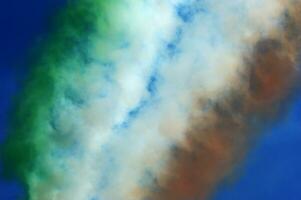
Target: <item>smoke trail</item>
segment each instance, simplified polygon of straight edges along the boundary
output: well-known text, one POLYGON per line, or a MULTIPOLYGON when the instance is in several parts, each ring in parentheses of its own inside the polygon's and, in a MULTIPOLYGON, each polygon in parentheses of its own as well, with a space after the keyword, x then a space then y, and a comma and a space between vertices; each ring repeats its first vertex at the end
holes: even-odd
POLYGON ((58 28, 47 43, 18 102, 11 134, 4 147, 3 156, 7 173, 12 173, 22 179, 28 190, 28 198, 34 200, 102 199, 113 200, 158 199, 162 200, 203 199, 209 198, 216 185, 228 174, 243 157, 259 128, 257 121, 264 121, 280 114, 276 111, 297 82, 296 60, 300 42, 299 32, 300 16, 300 6, 298 1, 267 0, 263 2, 259 0, 234 0, 221 3, 216 0, 191 1, 179 0, 151 1, 119 0, 109 1, 95 0, 83 1, 79 0, 70 4, 58 19, 58 28))

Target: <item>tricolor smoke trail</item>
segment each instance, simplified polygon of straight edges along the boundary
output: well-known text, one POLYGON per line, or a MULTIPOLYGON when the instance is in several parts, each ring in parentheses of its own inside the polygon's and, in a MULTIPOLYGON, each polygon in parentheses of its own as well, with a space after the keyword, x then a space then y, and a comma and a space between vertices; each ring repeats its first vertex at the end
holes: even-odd
POLYGON ((29 200, 180 200, 209 199, 215 188, 240 162, 265 123, 279 117, 290 95, 299 83, 298 54, 301 36, 301 0, 231 0, 227 1, 209 0, 79 0, 70 2, 57 18, 56 28, 44 45, 16 105, 11 133, 3 146, 2 153, 6 174, 19 177, 26 186, 29 200))

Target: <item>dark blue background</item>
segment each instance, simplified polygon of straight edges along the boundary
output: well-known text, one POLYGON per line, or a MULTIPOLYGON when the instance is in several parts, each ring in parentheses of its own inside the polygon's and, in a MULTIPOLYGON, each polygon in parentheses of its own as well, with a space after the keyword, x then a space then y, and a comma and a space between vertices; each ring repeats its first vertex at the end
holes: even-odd
MULTIPOLYGON (((274 124, 264 135, 249 155, 242 170, 241 175, 234 183, 220 187, 214 198, 216 200, 301 200, 301 194, 301 116, 301 94, 300 97, 296 98, 290 112, 281 123, 274 124)), ((11 0, 9 1, 2 1, 0 8, 0 95, 0 139, 2 142, 7 130, 7 121, 8 111, 13 95, 17 92, 21 85, 21 81, 24 77, 28 68, 26 61, 30 48, 36 44, 40 39, 44 37, 49 25, 49 18, 58 8, 64 4, 65 0, 11 0)), ((15 200, 19 194, 22 194, 22 188, 15 182, 0 181, 0 200, 15 200)))
POLYGON ((235 183, 221 186, 218 193, 215 196, 214 200, 301 200, 301 95, 294 100, 294 101, 287 116, 279 122, 274 124, 271 128, 264 132, 264 136, 259 141, 255 148, 252 149, 241 172, 241 175, 235 183))

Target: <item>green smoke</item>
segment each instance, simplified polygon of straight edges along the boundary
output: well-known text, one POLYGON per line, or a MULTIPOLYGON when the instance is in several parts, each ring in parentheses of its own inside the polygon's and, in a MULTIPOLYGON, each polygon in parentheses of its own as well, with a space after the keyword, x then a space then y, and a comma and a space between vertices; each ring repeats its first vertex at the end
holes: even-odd
MULTIPOLYGON (((64 97, 69 95, 75 102, 77 98, 76 88, 67 93, 72 85, 73 78, 79 74, 84 73, 89 57, 88 53, 92 43, 96 39, 105 43, 99 52, 105 56, 107 40, 113 35, 111 31, 114 31, 112 9, 117 2, 110 0, 76 0, 68 3, 66 7, 55 17, 54 27, 44 44, 40 47, 41 51, 36 57, 35 63, 31 67, 31 71, 23 90, 19 95, 12 116, 10 133, 1 150, 1 155, 4 166, 4 175, 8 177, 18 177, 26 187, 28 192, 27 199, 50 199, 54 198, 56 191, 66 182, 62 179, 64 170, 55 171, 53 166, 61 164, 55 161, 57 156, 53 150, 58 149, 64 150, 72 147, 72 134, 62 134, 57 131, 51 123, 54 116, 56 104, 64 97), (57 189, 51 192, 45 192, 50 186, 57 189)), ((57 168, 63 169, 63 166, 57 168)))

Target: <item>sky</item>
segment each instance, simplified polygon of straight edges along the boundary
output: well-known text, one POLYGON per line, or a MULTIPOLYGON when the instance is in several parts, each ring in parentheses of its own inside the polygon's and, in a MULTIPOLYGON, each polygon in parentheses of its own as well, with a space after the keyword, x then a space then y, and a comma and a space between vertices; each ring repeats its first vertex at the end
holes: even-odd
MULTIPOLYGON (((217 200, 262 200, 271 199, 275 200, 279 199, 296 200, 301 199, 300 181, 301 177, 301 158, 299 153, 301 152, 301 126, 301 96, 297 92, 289 100, 287 110, 280 119, 275 120, 259 132, 262 132, 247 152, 246 156, 236 169, 234 178, 221 182, 213 192, 212 199, 217 200)), ((2 142, 8 133, 8 118, 14 96, 21 90, 23 81, 28 74, 30 68, 27 60, 31 49, 47 36, 49 29, 49 19, 65 2, 61 0, 52 1, 48 0, 43 1, 31 0, 26 1, 14 0, 15 1, 3 2, 0 8, 0 20, 1 24, 0 41, 0 92, 1 96, 0 103, 0 137, 2 142)), ((23 193, 24 189, 17 181, 0 180, 0 199, 12 200, 16 199, 23 193)), ((130 126, 132 116, 139 116, 139 112, 142 112, 144 104, 149 104, 147 99, 129 112, 129 116, 117 126, 130 126)), ((177 37, 181 37, 176 34, 174 41, 167 45, 169 54, 176 54, 177 37)), ((185 22, 193 20, 190 15, 185 15, 185 9, 179 11, 180 18, 185 22)), ((148 89, 152 100, 152 92, 156 87, 149 84, 148 89)), ((145 54, 145 58, 152 56, 153 47, 149 47, 149 54, 145 54)), ((160 78, 151 78, 149 83, 153 82, 160 78)), ((114 148, 114 144, 109 144, 109 148, 114 148)), ((164 33, 164 37, 169 37, 168 33, 164 33)), ((153 35, 144 35, 152 39, 153 35)), ((134 150, 125 148, 125 152, 134 150)), ((181 29, 176 32, 181 36, 181 29)), ((128 44, 120 42, 125 46, 128 44)), ((161 23, 163 28, 165 23, 161 23)), ((117 155, 122 154, 117 151, 117 155)), ((152 21, 149 23, 156 23, 152 21)))

